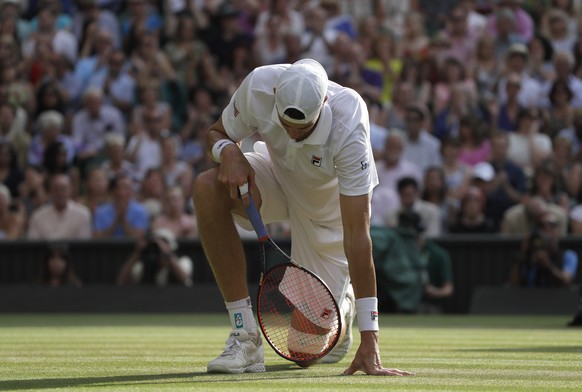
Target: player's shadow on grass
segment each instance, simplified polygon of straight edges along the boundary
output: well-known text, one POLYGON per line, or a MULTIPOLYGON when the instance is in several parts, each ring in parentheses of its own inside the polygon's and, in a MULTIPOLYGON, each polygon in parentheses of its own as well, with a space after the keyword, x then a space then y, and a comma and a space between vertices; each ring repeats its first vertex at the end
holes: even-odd
MULTIPOLYGON (((230 374, 216 374, 212 375, 205 372, 186 372, 184 373, 146 374, 138 375, 127 375, 96 377, 47 378, 37 379, 0 381, 0 391, 12 391, 36 389, 38 390, 45 389, 84 387, 112 387, 148 385, 157 384, 164 385, 164 379, 169 383, 196 383, 200 382, 207 383, 215 381, 218 382, 242 382, 240 375, 230 374)), ((305 370, 293 364, 281 364, 279 365, 267 366, 267 373, 248 374, 248 380, 251 381, 259 379, 285 379, 278 374, 275 378, 270 376, 270 372, 305 370)), ((294 372, 287 378, 297 378, 297 374, 294 372)), ((309 377, 322 377, 322 376, 310 374, 309 377)))
POLYGON ((498 348, 476 349, 464 349, 458 351, 469 352, 509 352, 507 353, 516 352, 521 352, 544 353, 582 353, 582 346, 542 346, 538 347, 528 347, 498 348))

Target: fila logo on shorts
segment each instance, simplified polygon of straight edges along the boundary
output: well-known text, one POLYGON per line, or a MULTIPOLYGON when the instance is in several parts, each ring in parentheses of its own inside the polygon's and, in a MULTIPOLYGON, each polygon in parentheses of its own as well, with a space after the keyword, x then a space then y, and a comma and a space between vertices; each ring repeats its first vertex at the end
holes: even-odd
POLYGON ((313 165, 317 167, 321 167, 322 159, 322 157, 317 156, 313 155, 311 159, 312 166, 313 165))

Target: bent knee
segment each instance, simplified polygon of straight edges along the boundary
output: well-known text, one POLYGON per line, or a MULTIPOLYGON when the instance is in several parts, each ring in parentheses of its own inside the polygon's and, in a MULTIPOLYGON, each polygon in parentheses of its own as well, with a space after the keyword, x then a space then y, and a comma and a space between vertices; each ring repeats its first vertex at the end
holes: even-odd
POLYGON ((217 200, 221 193, 226 194, 226 191, 222 185, 218 181, 218 168, 214 168, 199 174, 194 181, 192 193, 195 205, 203 204, 209 200, 217 200))

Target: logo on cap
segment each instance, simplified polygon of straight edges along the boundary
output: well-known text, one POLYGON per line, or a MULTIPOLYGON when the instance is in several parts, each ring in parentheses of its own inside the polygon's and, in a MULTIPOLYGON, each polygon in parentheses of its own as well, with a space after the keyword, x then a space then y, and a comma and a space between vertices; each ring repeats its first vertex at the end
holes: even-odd
POLYGON ((236 102, 233 102, 234 113, 234 117, 237 117, 238 116, 240 112, 236 106, 236 102))

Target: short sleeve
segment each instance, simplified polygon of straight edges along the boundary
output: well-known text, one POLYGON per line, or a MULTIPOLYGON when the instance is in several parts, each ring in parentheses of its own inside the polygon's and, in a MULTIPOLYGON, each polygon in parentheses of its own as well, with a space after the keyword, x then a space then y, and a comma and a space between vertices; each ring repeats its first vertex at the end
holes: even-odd
POLYGON ((252 71, 243 81, 239 87, 232 96, 228 106, 223 110, 221 118, 225 129, 229 137, 234 141, 238 142, 256 132, 256 129, 252 127, 251 122, 252 113, 251 100, 251 86, 254 75, 252 71))

